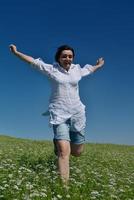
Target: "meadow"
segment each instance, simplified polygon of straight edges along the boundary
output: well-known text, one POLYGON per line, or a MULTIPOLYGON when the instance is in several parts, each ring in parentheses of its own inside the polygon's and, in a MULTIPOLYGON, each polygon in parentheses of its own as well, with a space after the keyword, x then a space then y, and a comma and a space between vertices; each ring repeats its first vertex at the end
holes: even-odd
POLYGON ((70 159, 70 181, 67 187, 62 185, 57 172, 56 163, 56 157, 53 152, 53 145, 51 141, 36 141, 28 139, 21 139, 1 135, 0 138, 0 200, 134 200, 134 146, 107 144, 85 144, 85 150, 82 156, 78 158, 72 157, 70 159))

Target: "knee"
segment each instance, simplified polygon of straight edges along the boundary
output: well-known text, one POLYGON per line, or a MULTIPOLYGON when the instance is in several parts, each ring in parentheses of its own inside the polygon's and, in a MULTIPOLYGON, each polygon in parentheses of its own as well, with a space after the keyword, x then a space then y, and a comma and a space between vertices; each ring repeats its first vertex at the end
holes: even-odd
POLYGON ((76 151, 71 151, 71 155, 76 157, 80 157, 83 151, 84 150, 78 150, 76 151))
POLYGON ((67 158, 68 156, 69 158, 70 152, 61 150, 58 150, 58 157, 62 158, 63 159, 67 158))
POLYGON ((58 151, 57 154, 58 152, 58 157, 62 158, 63 159, 64 159, 70 156, 70 149, 68 146, 67 148, 63 146, 64 147, 59 146, 61 147, 58 147, 58 151))
POLYGON ((64 158, 69 157, 70 153, 70 143, 68 141, 58 140, 56 141, 54 141, 54 150, 57 156, 61 158, 64 158))
POLYGON ((84 149, 84 145, 82 144, 79 145, 73 144, 71 146, 71 155, 75 156, 76 157, 82 156, 81 155, 84 149))

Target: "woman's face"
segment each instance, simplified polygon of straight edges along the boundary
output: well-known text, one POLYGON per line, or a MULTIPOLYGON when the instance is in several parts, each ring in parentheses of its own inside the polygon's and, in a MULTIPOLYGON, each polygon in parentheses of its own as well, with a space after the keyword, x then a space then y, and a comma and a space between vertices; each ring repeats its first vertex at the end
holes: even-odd
POLYGON ((68 71, 73 60, 73 52, 70 50, 63 50, 60 55, 59 60, 60 65, 66 70, 68 71))

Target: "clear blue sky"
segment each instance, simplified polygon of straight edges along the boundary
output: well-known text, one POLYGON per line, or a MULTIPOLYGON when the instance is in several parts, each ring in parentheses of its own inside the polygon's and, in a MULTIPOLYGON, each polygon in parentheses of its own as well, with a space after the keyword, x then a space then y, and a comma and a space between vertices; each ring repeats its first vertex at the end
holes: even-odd
POLYGON ((41 113, 47 109, 50 92, 50 84, 46 77, 34 70, 27 64, 17 58, 10 53, 8 46, 12 43, 16 44, 19 50, 36 58, 40 57, 48 63, 53 63, 54 59, 54 55, 57 47, 63 44, 70 44, 75 50, 76 56, 74 62, 83 65, 88 64, 95 64, 98 57, 103 56, 105 60, 105 64, 104 68, 90 76, 87 77, 80 82, 80 94, 82 102, 86 105, 87 117, 87 122, 86 135, 87 141, 101 143, 105 142, 123 144, 134 144, 134 0, 81 0, 77 1, 73 0, 63 1, 59 0, 55 1, 49 0, 25 0, 21 1, 15 0, 1 0, 0 3, 0 134, 4 134, 19 137, 38 139, 52 139, 53 135, 52 129, 48 126, 48 118, 42 117, 41 113))

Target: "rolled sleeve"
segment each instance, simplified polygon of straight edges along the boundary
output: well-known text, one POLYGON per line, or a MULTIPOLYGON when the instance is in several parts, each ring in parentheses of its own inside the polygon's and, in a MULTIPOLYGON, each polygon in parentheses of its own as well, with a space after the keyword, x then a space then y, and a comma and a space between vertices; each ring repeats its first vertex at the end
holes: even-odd
POLYGON ((37 58, 39 59, 34 59, 33 64, 32 62, 32 66, 36 69, 49 76, 49 74, 50 76, 53 70, 53 65, 45 63, 41 58, 37 58))
POLYGON ((94 72, 94 67, 92 65, 88 64, 87 64, 82 68, 81 69, 81 76, 83 77, 88 75, 94 72))

